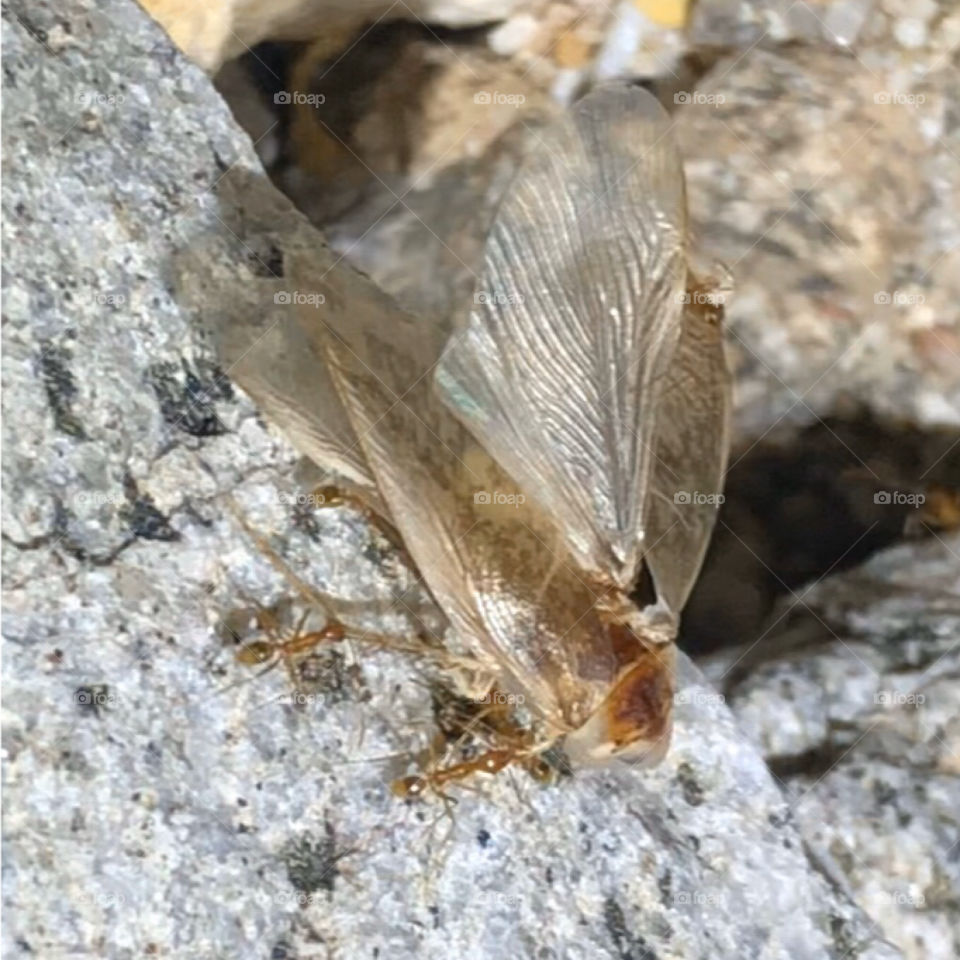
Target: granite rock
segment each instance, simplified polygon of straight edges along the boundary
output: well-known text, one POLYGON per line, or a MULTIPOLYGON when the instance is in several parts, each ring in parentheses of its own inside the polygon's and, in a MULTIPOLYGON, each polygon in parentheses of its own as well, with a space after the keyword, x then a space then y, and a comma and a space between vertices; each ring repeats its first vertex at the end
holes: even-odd
POLYGON ((803 589, 783 603, 764 635, 752 645, 728 650, 704 662, 706 673, 724 693, 745 732, 761 745, 808 842, 829 862, 842 887, 849 891, 911 960, 947 960, 960 952, 960 826, 956 820, 960 802, 960 642, 960 540, 955 536, 897 547, 876 556, 860 568, 803 589))

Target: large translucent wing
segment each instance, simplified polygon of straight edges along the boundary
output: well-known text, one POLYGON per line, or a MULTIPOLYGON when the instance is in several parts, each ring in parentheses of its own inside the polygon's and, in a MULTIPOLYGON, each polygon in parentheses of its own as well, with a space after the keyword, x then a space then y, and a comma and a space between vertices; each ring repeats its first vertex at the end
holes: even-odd
POLYGON ((684 311, 682 334, 664 385, 659 406, 654 471, 645 525, 648 543, 645 559, 652 576, 659 602, 678 618, 699 571, 716 518, 726 467, 729 445, 730 387, 718 309, 697 304, 695 294, 684 311))
POLYGON ((437 387, 451 409, 527 493, 558 521, 578 562, 626 587, 633 579, 643 553, 645 501, 652 468, 659 392, 679 335, 682 292, 685 288, 685 205, 682 166, 670 132, 670 119, 652 96, 639 88, 619 85, 599 88, 545 133, 507 192, 488 239, 483 272, 468 319, 446 348, 436 376, 437 387))
POLYGON ((487 663, 502 688, 525 695, 528 706, 545 717, 558 732, 577 726, 597 707, 622 665, 601 621, 596 590, 570 563, 557 529, 532 502, 526 502, 514 483, 436 396, 431 376, 444 342, 441 331, 413 321, 371 285, 366 295, 353 294, 349 310, 303 311, 300 318, 314 346, 325 352, 341 397, 395 523, 409 552, 461 640, 487 663))
MULTIPOLYGON (((333 473, 336 484, 362 497, 369 505, 382 512, 373 477, 322 357, 315 352, 297 319, 299 293, 285 280, 258 280, 238 285, 235 272, 218 269, 222 255, 219 236, 201 236, 175 257, 171 270, 179 299, 192 309, 202 310, 203 319, 216 344, 226 375, 246 390, 269 419, 286 434, 289 440, 324 473, 333 473), (198 257, 213 264, 210 271, 196 271, 198 257)), ((332 276, 331 291, 338 305, 348 300, 354 282, 352 273, 333 271, 337 261, 322 247, 310 253, 311 274, 332 276)), ((218 191, 237 198, 238 209, 245 209, 243 198, 251 195, 247 172, 235 167, 222 181, 218 191)), ((251 216, 275 217, 278 211, 254 211, 251 216)), ((321 304, 314 298, 309 302, 314 309, 321 304)))
POLYGON ((275 317, 268 323, 245 323, 239 320, 216 330, 219 350, 228 365, 230 376, 246 390, 271 421, 281 428, 297 449, 324 470, 333 472, 363 495, 373 505, 377 505, 376 483, 322 357, 314 351, 297 320, 293 306, 286 306, 286 316, 275 317))

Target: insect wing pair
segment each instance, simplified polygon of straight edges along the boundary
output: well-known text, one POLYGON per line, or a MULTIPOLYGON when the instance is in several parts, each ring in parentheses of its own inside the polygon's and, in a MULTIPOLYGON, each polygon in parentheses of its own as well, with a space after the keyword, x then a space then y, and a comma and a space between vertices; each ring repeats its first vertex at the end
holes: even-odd
POLYGON ((319 466, 336 471, 390 518, 451 625, 501 690, 522 696, 542 725, 544 746, 563 738, 563 749, 574 763, 595 763, 616 756, 640 763, 656 763, 669 744, 674 686, 674 638, 679 615, 702 560, 714 519, 716 498, 690 494, 719 490, 727 450, 727 376, 716 309, 702 309, 687 263, 684 181, 668 117, 653 97, 635 86, 611 85, 593 91, 542 135, 505 195, 488 238, 473 307, 452 332, 410 316, 367 279, 334 264, 322 277, 302 277, 318 295, 296 325, 269 332, 273 340, 245 350, 232 372, 275 422, 319 466), (641 610, 628 596, 644 563, 649 571, 657 601, 641 610))

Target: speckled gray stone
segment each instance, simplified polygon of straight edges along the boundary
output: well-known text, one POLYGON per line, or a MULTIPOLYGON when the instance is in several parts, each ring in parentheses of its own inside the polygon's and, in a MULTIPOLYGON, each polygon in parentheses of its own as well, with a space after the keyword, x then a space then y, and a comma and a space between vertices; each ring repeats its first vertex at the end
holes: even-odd
POLYGON ((333 594, 360 622, 403 635, 412 626, 406 613, 372 613, 419 590, 396 552, 350 510, 298 510, 293 451, 234 389, 200 329, 205 314, 259 309, 268 317, 287 255, 312 249, 319 269, 333 266, 317 235, 265 181, 252 149, 205 77, 181 58, 142 12, 126 0, 13 3, 5 5, 4 364, 4 879, 6 955, 56 958, 373 957, 676 958, 891 959, 899 955, 809 854, 763 759, 695 668, 684 663, 675 745, 666 763, 648 775, 616 768, 542 788, 518 773, 460 794, 451 825, 438 804, 409 807, 390 796, 386 782, 430 736, 430 706, 420 663, 354 646, 319 654, 320 693, 296 697, 282 672, 223 691, 245 675, 232 661, 221 624, 236 608, 288 598, 294 590, 243 532, 226 499, 228 494, 306 581, 333 594), (183 283, 185 270, 209 281, 196 287, 183 283), (239 170, 246 193, 227 192, 239 170))
POLYGON ((705 664, 707 674, 724 691, 743 729, 762 745, 807 839, 835 866, 836 874, 911 960, 949 960, 960 953, 960 823, 960 686, 960 536, 897 547, 876 556, 859 569, 815 585, 785 602, 761 640, 749 647, 725 651, 705 664))

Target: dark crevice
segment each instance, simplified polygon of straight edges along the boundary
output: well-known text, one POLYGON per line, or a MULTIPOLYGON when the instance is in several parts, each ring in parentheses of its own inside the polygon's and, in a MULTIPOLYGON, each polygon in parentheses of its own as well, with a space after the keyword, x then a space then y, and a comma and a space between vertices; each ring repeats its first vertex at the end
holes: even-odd
POLYGON ((850 748, 849 744, 827 742, 815 746, 798 754, 776 755, 767 758, 767 764, 772 774, 780 781, 786 781, 796 777, 804 777, 816 780, 824 776, 832 770, 850 748))
MULTIPOLYGON (((950 529, 960 508, 960 445, 955 431, 923 431, 911 424, 882 422, 866 414, 826 418, 800 430, 789 431, 733 452, 717 526, 697 584, 684 611, 680 645, 693 655, 758 641, 777 603, 806 584, 857 566, 874 553, 909 538, 928 536, 931 530, 950 529)), ((777 627, 780 633, 790 624, 789 616, 777 627)))

